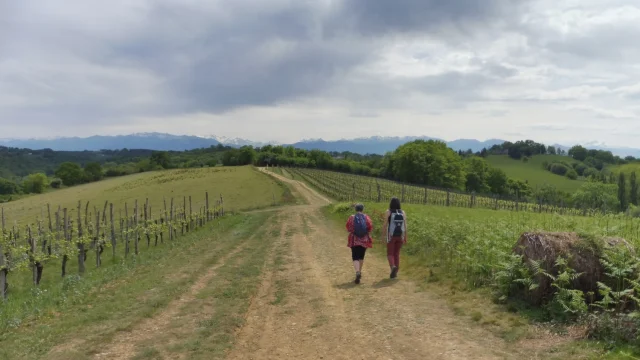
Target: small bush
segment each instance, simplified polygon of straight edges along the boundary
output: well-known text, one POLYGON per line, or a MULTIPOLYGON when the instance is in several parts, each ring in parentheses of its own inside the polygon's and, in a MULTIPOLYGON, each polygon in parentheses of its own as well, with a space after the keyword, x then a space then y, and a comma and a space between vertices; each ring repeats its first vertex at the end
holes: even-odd
POLYGON ((334 205, 332 211, 335 213, 348 213, 353 211, 353 205, 346 203, 341 203, 334 205))
POLYGON ((55 178, 51 180, 50 185, 51 188, 58 189, 62 187, 62 180, 58 178, 55 178))
POLYGON ((574 170, 570 170, 566 173, 566 177, 572 180, 576 180, 578 177, 578 173, 574 170))
POLYGON ((566 165, 558 163, 555 163, 550 166, 550 171, 555 174, 558 175, 564 176, 569 172, 569 168, 566 165))

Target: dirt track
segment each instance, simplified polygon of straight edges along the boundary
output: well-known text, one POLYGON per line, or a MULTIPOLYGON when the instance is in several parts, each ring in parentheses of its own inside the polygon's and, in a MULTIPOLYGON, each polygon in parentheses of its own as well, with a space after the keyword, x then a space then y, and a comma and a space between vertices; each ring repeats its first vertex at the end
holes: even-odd
MULTIPOLYGON (((504 341, 461 318, 454 315, 443 300, 426 292, 419 292, 412 282, 404 279, 388 280, 389 269, 384 258, 372 254, 367 256, 363 270, 363 283, 357 286, 353 284, 353 271, 346 242, 346 233, 337 229, 322 215, 321 206, 328 204, 328 200, 304 184, 281 176, 269 174, 291 185, 294 194, 305 199, 307 204, 276 209, 277 213, 253 237, 269 242, 270 249, 256 295, 252 299, 243 325, 235 334, 234 346, 225 356, 230 359, 510 359, 519 357, 507 349, 504 341)), ((168 344, 179 335, 186 338, 196 331, 194 325, 199 315, 217 310, 206 308, 198 309, 192 319, 168 333, 168 324, 179 318, 180 309, 191 303, 196 304, 196 300, 221 266, 246 246, 240 244, 214 266, 200 276, 187 292, 144 321, 133 326, 131 331, 116 336, 93 358, 130 359, 142 344, 160 340, 168 344)), ((185 353, 167 355, 161 349, 157 358, 189 358, 185 353)))
POLYGON ((308 206, 282 210, 281 219, 290 219, 278 242, 279 246, 288 245, 288 260, 284 269, 267 271, 258 294, 250 307, 246 323, 238 335, 236 346, 229 355, 230 359, 494 359, 516 358, 506 348, 503 341, 455 316, 443 301, 425 292, 418 292, 413 282, 402 280, 389 281, 386 260, 375 256, 367 256, 363 271, 363 283, 357 287, 353 283, 353 273, 346 244, 346 233, 337 231, 327 223, 319 208, 329 201, 304 184, 273 174, 281 181, 291 184, 296 192, 307 200, 308 206), (285 302, 280 304, 272 304, 278 287, 276 283, 285 287, 285 302))

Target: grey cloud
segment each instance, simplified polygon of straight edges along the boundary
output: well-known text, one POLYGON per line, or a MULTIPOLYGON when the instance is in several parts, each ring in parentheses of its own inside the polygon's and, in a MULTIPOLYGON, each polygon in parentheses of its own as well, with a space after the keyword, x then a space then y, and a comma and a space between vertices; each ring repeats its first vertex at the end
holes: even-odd
MULTIPOLYGON (((52 7, 53 1, 35 11, 28 5, 15 5, 10 10, 12 38, 7 46, 18 58, 27 57, 24 72, 29 72, 33 82, 13 78, 5 91, 36 97, 49 97, 32 84, 37 81, 46 83, 58 91, 52 100, 38 106, 12 107, 0 111, 6 116, 25 117, 35 122, 60 118, 82 120, 108 118, 112 121, 132 115, 152 115, 201 111, 219 113, 245 106, 275 104, 321 94, 341 83, 351 69, 377 60, 382 35, 395 31, 416 33, 448 27, 479 26, 504 14, 505 10, 515 8, 515 1, 492 0, 420 1, 346 0, 336 5, 327 2, 278 0, 270 1, 244 0, 218 4, 204 2, 148 1, 114 3, 123 9, 104 8, 105 19, 81 19, 77 24, 68 21, 74 10, 79 16, 90 8, 86 3, 72 10, 52 7), (54 78, 53 73, 68 74, 65 63, 70 58, 79 58, 99 68, 126 73, 116 77, 117 84, 100 73, 88 74, 84 79, 72 77, 73 83, 54 78), (29 69, 29 61, 37 62, 39 56, 48 56, 59 68, 49 67, 45 70, 29 69), (145 104, 129 104, 128 100, 141 91, 154 93, 156 99, 145 104), (139 76, 152 76, 157 80, 142 88, 137 84, 139 76), (108 93, 84 91, 94 86, 103 86, 108 93), (47 18, 47 10, 54 13, 47 18)), ((417 87, 432 92, 441 87, 460 89, 475 83, 474 78, 446 74, 439 77, 423 79, 417 87)), ((493 70, 497 76, 507 76, 510 70, 497 66, 493 70)), ((95 4, 98 12, 104 5, 95 4)))
MULTIPOLYGON (((636 83, 633 67, 640 57, 634 42, 640 29, 631 22, 598 25, 583 33, 564 34, 549 24, 555 10, 564 1, 528 0, 237 0, 233 1, 115 0, 111 3, 84 1, 40 1, 38 8, 26 2, 0 2, 0 122, 10 121, 34 126, 49 123, 89 127, 96 123, 125 126, 135 117, 158 117, 200 113, 222 114, 251 106, 276 106, 309 99, 346 107, 345 116, 359 116, 382 113, 384 109, 419 109, 444 114, 451 109, 461 109, 478 102, 542 103, 573 102, 599 97, 627 99, 636 95, 631 87, 613 94, 592 92, 579 86, 591 84, 614 89, 636 83), (424 67, 407 75, 393 75, 372 66, 384 62, 390 47, 400 41, 431 42, 439 46, 416 47, 415 54, 401 54, 424 67), (447 64, 449 52, 466 59, 454 64, 447 64)), ((488 105, 482 111, 505 119, 515 113, 492 112, 488 105)), ((621 6, 625 1, 617 0, 613 6, 621 6)), ((606 112, 590 112, 605 117, 606 112)))
POLYGON ((405 32, 414 33, 432 30, 439 28, 453 28, 464 31, 474 28, 479 25, 486 26, 488 21, 497 20, 501 21, 513 18, 515 12, 519 11, 527 1, 513 0, 396 0, 348 0, 343 3, 339 20, 341 24, 345 24, 365 35, 383 35, 392 32, 405 32))

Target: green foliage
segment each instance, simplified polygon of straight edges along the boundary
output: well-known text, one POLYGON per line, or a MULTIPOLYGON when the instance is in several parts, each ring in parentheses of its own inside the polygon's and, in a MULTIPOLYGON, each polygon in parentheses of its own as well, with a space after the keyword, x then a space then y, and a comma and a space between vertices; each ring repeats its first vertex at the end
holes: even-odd
POLYGON ((599 171, 597 169, 590 167, 586 169, 583 172, 582 176, 583 176, 586 178, 590 178, 595 177, 599 175, 599 171))
POLYGON ((82 183, 84 180, 84 173, 82 169, 79 164, 70 162, 65 162, 56 170, 55 175, 62 180, 64 185, 69 186, 73 186, 82 183))
POLYGON ((555 163, 550 165, 549 170, 553 173, 557 175, 564 176, 569 172, 569 168, 564 164, 559 163, 555 163))
POLYGON ((24 193, 33 193, 40 194, 44 192, 49 185, 48 179, 46 175, 41 173, 37 173, 29 175, 23 182, 22 185, 24 193))
POLYGON ((547 204, 559 204, 565 200, 565 195, 558 190, 555 186, 548 184, 544 184, 538 188, 534 191, 533 196, 536 200, 536 201, 541 202, 547 204))
POLYGON ((509 191, 510 195, 516 196, 520 199, 526 199, 532 195, 532 190, 530 186, 527 182, 519 180, 509 179, 507 184, 509 191))
POLYGON ((61 179, 57 178, 55 178, 50 181, 50 187, 54 189, 59 189, 61 188, 63 184, 61 179))
POLYGON ((617 196, 618 186, 614 184, 606 184, 598 182, 590 181, 583 184, 573 196, 572 198, 575 205, 581 208, 602 209, 600 210, 610 211, 618 209, 620 203, 617 196))
POLYGON ((496 296, 499 301, 504 302, 517 295, 526 294, 536 289, 540 286, 535 279, 534 274, 529 267, 525 263, 522 255, 510 254, 506 259, 498 264, 497 270, 493 277, 493 288, 496 296))
POLYGON ((568 171, 565 176, 570 179, 573 180, 577 180, 578 176, 578 173, 574 170, 572 169, 568 171))
POLYGON ((630 176, 630 186, 629 199, 629 203, 633 205, 638 205, 638 184, 636 174, 635 172, 632 172, 630 176))
POLYGON ((625 175, 624 173, 620 173, 618 179, 618 202, 619 200, 621 210, 626 210, 628 206, 628 202, 626 188, 626 184, 625 175))
POLYGON ((568 155, 570 156, 576 160, 580 161, 584 161, 587 158, 588 154, 588 150, 582 146, 581 145, 577 145, 568 150, 568 155))
POLYGON ((549 273, 542 271, 543 275, 551 279, 553 288, 556 290, 552 300, 548 305, 547 308, 552 318, 563 321, 574 320, 582 316, 588 311, 588 307, 585 301, 584 294, 581 290, 572 289, 573 284, 582 274, 577 272, 568 265, 568 261, 562 257, 558 257, 555 262, 555 266, 559 274, 555 276, 549 273))
POLYGON ((19 188, 17 184, 14 182, 10 180, 2 178, 0 178, 0 195, 7 195, 16 194, 19 192, 19 188))
POLYGON ((151 165, 160 167, 164 169, 168 169, 170 166, 170 160, 168 152, 164 151, 154 151, 151 155, 150 161, 151 165))
POLYGON ((397 149, 393 156, 393 170, 398 179, 402 181, 433 186, 457 189, 463 189, 465 182, 464 166, 460 157, 443 142, 431 140, 427 141, 421 140, 417 140, 401 146, 397 149))
POLYGON ((491 174, 491 169, 487 162, 482 158, 476 156, 465 159, 466 179, 465 187, 468 192, 486 193, 490 191, 490 185, 487 183, 491 174))
MULTIPOLYGON (((499 146, 502 150, 506 150, 510 158, 519 160, 524 157, 531 157, 534 155, 539 155, 547 153, 547 147, 543 144, 537 143, 531 140, 526 140, 524 141, 518 141, 514 143, 506 142, 499 146)), ((495 151, 495 147, 491 149, 495 151)))
POLYGON ((99 163, 95 162, 87 163, 84 169, 85 177, 86 181, 91 181, 89 182, 97 181, 101 180, 103 178, 103 174, 102 167, 99 163))
POLYGON ((487 180, 487 184, 491 193, 500 195, 507 194, 509 191, 508 182, 509 180, 506 174, 503 170, 496 168, 490 168, 489 173, 487 180))
POLYGON ((538 155, 531 157, 529 162, 516 161, 504 155, 492 155, 487 158, 488 163, 494 168, 497 168, 505 172, 508 177, 512 179, 525 180, 534 188, 542 186, 544 184, 550 184, 556 187, 559 191, 574 193, 580 186, 583 181, 577 180, 578 181, 571 180, 564 176, 559 176, 554 174, 549 171, 549 164, 564 162, 571 164, 576 161, 568 157, 557 155, 538 155))

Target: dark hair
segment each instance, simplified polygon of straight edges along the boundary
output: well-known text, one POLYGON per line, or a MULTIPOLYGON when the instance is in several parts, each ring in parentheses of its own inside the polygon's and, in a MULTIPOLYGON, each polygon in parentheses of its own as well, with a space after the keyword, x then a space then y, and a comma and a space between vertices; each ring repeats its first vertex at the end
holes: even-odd
POLYGON ((355 207, 356 212, 362 212, 364 209, 364 205, 362 204, 356 204, 355 207))
POLYGON ((390 202, 389 209, 389 210, 393 211, 397 210, 401 210, 401 206, 400 201, 397 197, 393 197, 390 202))

